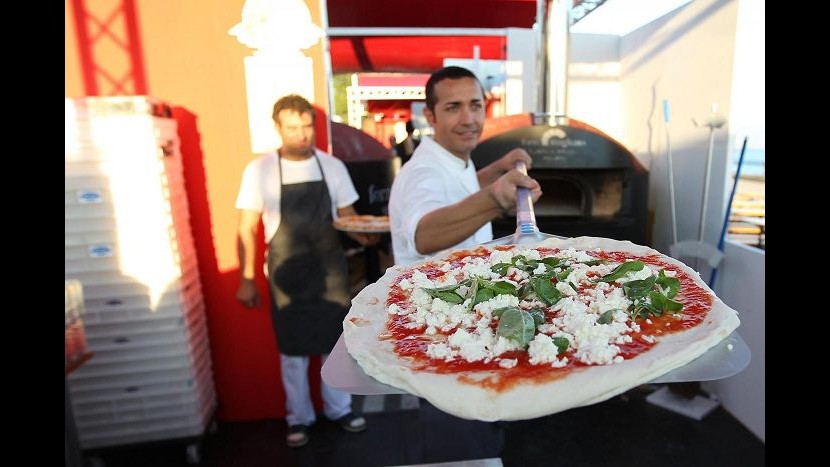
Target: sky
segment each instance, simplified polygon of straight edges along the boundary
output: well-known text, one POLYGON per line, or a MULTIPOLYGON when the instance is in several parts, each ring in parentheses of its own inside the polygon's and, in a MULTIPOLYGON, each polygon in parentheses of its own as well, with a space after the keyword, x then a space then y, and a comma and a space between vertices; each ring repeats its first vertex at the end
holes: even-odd
POLYGON ((591 12, 570 28, 571 32, 580 33, 625 35, 693 0, 608 0, 595 10, 591 12))

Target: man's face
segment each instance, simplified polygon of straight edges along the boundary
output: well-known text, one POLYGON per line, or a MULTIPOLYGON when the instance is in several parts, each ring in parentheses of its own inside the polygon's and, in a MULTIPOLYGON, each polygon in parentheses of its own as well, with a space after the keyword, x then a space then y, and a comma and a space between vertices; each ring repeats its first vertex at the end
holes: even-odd
POLYGON ((458 79, 445 79, 435 84, 435 93, 437 100, 433 111, 427 107, 423 110, 428 122, 434 129, 434 140, 450 152, 464 160, 468 160, 471 152, 477 145, 482 132, 485 118, 485 109, 482 91, 476 79, 466 77, 458 79))
POLYGON ((310 113, 304 113, 300 114, 293 110, 281 110, 278 115, 278 123, 276 128, 282 140, 283 144, 280 153, 284 156, 307 156, 311 153, 314 143, 314 126, 312 117, 310 113))

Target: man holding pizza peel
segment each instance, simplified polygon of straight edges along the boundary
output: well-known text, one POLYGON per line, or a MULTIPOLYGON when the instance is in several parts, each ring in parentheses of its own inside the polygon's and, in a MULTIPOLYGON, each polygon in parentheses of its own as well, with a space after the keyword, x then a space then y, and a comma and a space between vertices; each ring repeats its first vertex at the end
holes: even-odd
MULTIPOLYGON (((286 396, 287 445, 293 447, 305 445, 309 440, 308 427, 316 421, 316 415, 310 395, 307 369, 310 355, 321 354, 325 360, 342 332, 342 322, 348 311, 351 299, 346 259, 337 233, 332 225, 334 214, 340 217, 357 214, 353 206, 358 196, 344 164, 337 158, 314 148, 314 107, 300 95, 289 95, 279 99, 274 105, 272 117, 283 144, 277 151, 252 160, 245 169, 235 205, 240 211, 238 231, 238 249, 241 275, 237 298, 245 307, 257 307, 261 301, 255 282, 256 236, 261 216, 268 244, 267 265, 271 295, 272 320, 280 351, 281 377, 286 396)), ((350 433, 366 429, 366 419, 351 412, 351 395, 320 382, 325 415, 350 433)), ((365 247, 379 242, 379 234, 351 233, 347 234, 365 247)))
POLYGON ((533 161, 525 149, 517 148, 477 172, 469 156, 478 143, 483 130, 485 115, 484 91, 480 82, 470 70, 451 65, 432 74, 426 85, 426 106, 423 113, 435 132, 432 138, 424 137, 408 163, 401 168, 393 183, 389 204, 390 225, 395 264, 406 265, 424 259, 443 249, 471 247, 493 239, 491 220, 516 211, 517 187, 529 188, 534 203, 542 195, 539 182, 515 169, 516 162, 523 161, 529 169, 533 161))
MULTIPOLYGON (((396 265, 408 265, 444 249, 471 247, 494 239, 490 221, 507 213, 516 213, 517 187, 529 188, 534 203, 542 195, 539 182, 515 170, 516 161, 523 161, 529 169, 533 161, 524 149, 516 148, 489 165, 477 171, 470 157, 482 134, 485 116, 484 89, 473 73, 465 68, 450 66, 433 73, 426 83, 424 116, 435 131, 432 138, 423 137, 408 163, 404 165, 394 180, 390 196, 389 212, 393 251, 396 265)), ((464 420, 453 417, 455 424, 463 423, 466 440, 463 445, 477 446, 481 453, 490 452, 500 444, 501 429, 493 424, 464 420)), ((451 416, 422 404, 421 417, 439 430, 451 416)))

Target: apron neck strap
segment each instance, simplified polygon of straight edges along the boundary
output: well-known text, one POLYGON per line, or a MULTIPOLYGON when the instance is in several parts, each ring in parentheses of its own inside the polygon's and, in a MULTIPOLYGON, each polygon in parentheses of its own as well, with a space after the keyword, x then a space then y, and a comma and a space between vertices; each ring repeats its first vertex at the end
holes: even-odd
MULTIPOLYGON (((324 183, 326 180, 325 174, 323 170, 318 157, 317 156, 316 151, 312 148, 311 157, 315 160, 320 171, 321 176, 324 183)), ((276 156, 278 160, 278 166, 279 182, 280 186, 283 186, 282 167, 281 160, 281 156, 278 149, 276 152, 276 156)))

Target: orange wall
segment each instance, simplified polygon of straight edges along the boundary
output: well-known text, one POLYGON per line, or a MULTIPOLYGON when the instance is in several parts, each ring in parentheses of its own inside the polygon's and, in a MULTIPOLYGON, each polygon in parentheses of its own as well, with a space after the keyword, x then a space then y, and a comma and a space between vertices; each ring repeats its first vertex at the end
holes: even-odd
MULTIPOLYGON (((246 163, 252 159, 248 125, 243 58, 253 52, 227 33, 240 19, 244 0, 178 0, 174 2, 135 2, 148 94, 165 101, 175 108, 180 125, 186 182, 206 304, 214 375, 220 406, 219 417, 224 420, 284 417, 284 397, 278 377, 278 358, 267 305, 252 311, 241 307, 234 298, 238 281, 238 263, 235 250, 237 213, 234 203, 241 174, 246 163)), ((66 11, 66 97, 80 97, 84 92, 71 8, 67 0, 66 11)), ((315 60, 315 102, 318 108, 328 109, 327 82, 323 71, 321 43, 305 52, 315 60)), ((316 25, 320 25, 318 0, 306 0, 316 25)), ((96 60, 119 60, 118 53, 96 55, 96 60)), ((323 128, 317 140, 324 144, 326 140, 323 128)), ((265 281, 260 280, 260 292, 267 293, 265 281)), ((101 5, 102 0, 86 2, 101 5)))

